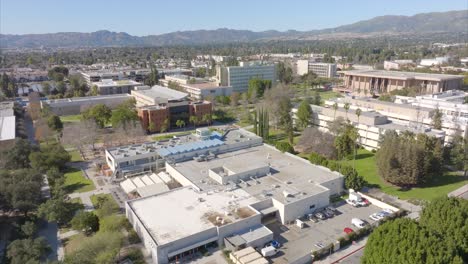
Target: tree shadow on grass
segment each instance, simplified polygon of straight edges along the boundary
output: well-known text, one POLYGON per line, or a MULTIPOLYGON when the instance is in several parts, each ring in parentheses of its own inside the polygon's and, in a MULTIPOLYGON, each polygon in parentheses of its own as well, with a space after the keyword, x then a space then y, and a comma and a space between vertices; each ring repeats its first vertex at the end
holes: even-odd
MULTIPOLYGON (((374 154, 370 153, 361 153, 356 155, 356 160, 358 160, 368 158, 374 156, 374 154)), ((351 158, 352 160, 352 157, 351 158)))
POLYGON ((433 177, 429 182, 421 186, 422 188, 429 187, 435 187, 452 184, 460 182, 467 179, 465 178, 467 177, 463 177, 463 175, 459 174, 445 174, 447 175, 442 175, 433 177))
POLYGON ((67 186, 63 188, 67 194, 73 193, 81 188, 82 188, 89 185, 90 184, 82 183, 76 183, 68 185, 67 186))

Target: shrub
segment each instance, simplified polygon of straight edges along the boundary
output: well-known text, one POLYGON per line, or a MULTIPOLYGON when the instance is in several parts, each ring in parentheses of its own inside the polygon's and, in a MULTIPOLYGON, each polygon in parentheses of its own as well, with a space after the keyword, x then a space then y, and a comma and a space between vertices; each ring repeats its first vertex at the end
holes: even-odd
POLYGON ((282 152, 285 152, 294 153, 294 149, 292 145, 287 142, 277 142, 275 145, 276 148, 282 152))

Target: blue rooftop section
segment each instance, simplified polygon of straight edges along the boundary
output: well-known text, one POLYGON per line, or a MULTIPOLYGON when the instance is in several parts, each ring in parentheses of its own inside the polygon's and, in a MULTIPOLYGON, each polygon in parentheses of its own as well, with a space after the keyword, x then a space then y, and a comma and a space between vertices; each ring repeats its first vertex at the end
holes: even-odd
POLYGON ((157 150, 159 155, 163 157, 190 152, 198 150, 208 149, 209 148, 219 146, 224 144, 224 142, 219 139, 215 138, 215 139, 206 140, 204 141, 200 141, 179 145, 173 147, 161 148, 157 150))
POLYGON ((211 135, 210 138, 213 139, 217 139, 221 140, 222 139, 222 135, 218 132, 217 131, 213 131, 212 133, 211 131, 211 135))

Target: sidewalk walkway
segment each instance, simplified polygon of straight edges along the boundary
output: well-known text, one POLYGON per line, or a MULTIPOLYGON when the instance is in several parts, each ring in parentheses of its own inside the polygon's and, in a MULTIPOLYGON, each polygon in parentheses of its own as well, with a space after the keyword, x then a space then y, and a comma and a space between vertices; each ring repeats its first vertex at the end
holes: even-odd
MULTIPOLYGON (((354 255, 359 253, 362 254, 361 252, 364 248, 367 242, 367 237, 351 245, 344 249, 340 250, 336 252, 324 259, 316 261, 313 261, 313 263, 321 264, 338 263, 344 261, 354 255)), ((357 262, 358 264, 359 262, 360 255, 357 262)))
POLYGON ((449 197, 463 197, 461 198, 468 196, 468 184, 467 184, 455 190, 448 194, 449 197))

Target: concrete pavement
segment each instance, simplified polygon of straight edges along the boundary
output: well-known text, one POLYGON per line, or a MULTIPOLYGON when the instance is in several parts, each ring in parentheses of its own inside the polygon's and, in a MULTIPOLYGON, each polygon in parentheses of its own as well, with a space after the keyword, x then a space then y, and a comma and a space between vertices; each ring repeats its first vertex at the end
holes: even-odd
POLYGON ((467 184, 455 190, 448 194, 449 197, 459 197, 464 199, 468 199, 468 184, 467 184))
POLYGON ((365 237, 365 238, 347 247, 336 252, 329 256, 324 259, 316 261, 313 261, 313 263, 326 264, 333 263, 359 263, 360 256, 362 256, 362 253, 367 242, 367 237, 365 237), (358 261, 354 262, 354 261, 357 257, 358 261), (348 261, 353 260, 353 262, 348 261))

